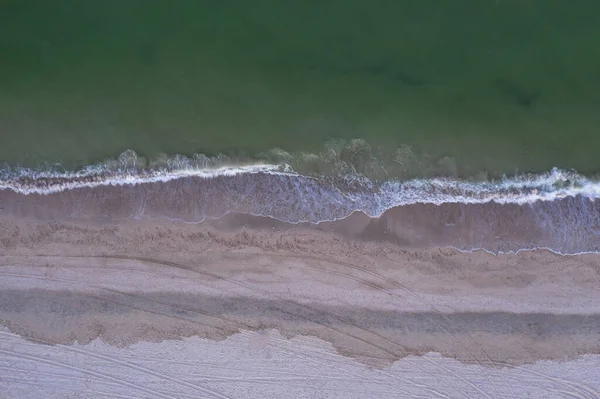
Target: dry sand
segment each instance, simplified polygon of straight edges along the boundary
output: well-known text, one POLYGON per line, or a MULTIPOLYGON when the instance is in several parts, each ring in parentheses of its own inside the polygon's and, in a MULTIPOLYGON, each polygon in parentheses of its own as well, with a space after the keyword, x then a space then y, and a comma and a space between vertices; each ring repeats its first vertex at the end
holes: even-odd
POLYGON ((465 397, 600 398, 600 255, 562 256, 543 250, 497 255, 484 252, 463 253, 447 248, 408 249, 368 229, 369 223, 356 216, 343 224, 287 225, 267 219, 234 215, 213 222, 194 225, 151 219, 114 222, 51 221, 25 217, 13 218, 5 214, 0 220, 0 398, 66 397, 347 398, 419 397, 461 398, 465 397))

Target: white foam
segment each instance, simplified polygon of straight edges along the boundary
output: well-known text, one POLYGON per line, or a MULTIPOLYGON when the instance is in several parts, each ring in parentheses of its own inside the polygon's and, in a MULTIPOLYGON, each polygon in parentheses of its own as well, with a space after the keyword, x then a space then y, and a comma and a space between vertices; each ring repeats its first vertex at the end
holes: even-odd
MULTIPOLYGON (((342 176, 306 176, 295 172, 288 164, 219 165, 213 159, 176 157, 154 169, 139 167, 134 153, 129 153, 114 165, 95 165, 77 172, 58 172, 54 170, 35 171, 24 169, 0 171, 0 190, 8 190, 24 195, 49 195, 77 189, 112 186, 133 186, 157 183, 169 183, 170 200, 175 205, 180 197, 185 201, 194 196, 200 199, 193 204, 194 211, 189 214, 168 213, 161 216, 189 223, 195 223, 237 212, 274 219, 293 224, 306 222, 310 223, 331 222, 346 218, 354 212, 361 212, 376 219, 392 208, 420 204, 440 206, 446 204, 509 204, 534 207, 532 212, 536 225, 549 233, 552 238, 542 242, 527 242, 520 247, 512 244, 504 248, 488 243, 474 242, 460 249, 486 247, 496 252, 547 247, 561 254, 599 250, 597 243, 600 232, 597 227, 600 219, 596 200, 600 199, 600 183, 577 173, 556 168, 546 173, 538 174, 524 174, 493 181, 478 182, 445 178, 398 180, 375 182, 360 174, 349 174, 342 176), (193 179, 194 185, 177 183, 185 179, 193 179), (211 179, 219 179, 218 184, 212 184, 211 179)), ((139 206, 132 217, 140 217, 145 212, 145 198, 139 206)), ((144 190, 144 196, 152 196, 153 192, 144 190)))
POLYGON ((254 164, 255 165, 224 167, 203 169, 193 168, 170 170, 152 170, 129 172, 116 172, 94 171, 69 172, 60 174, 47 172, 37 172, 30 175, 22 174, 17 178, 0 181, 0 190, 11 190, 23 195, 35 194, 46 195, 81 188, 91 188, 103 186, 116 186, 137 185, 161 182, 165 182, 188 177, 196 177, 208 179, 223 176, 233 176, 244 173, 276 173, 281 171, 282 166, 278 165, 254 164))
MULTIPOLYGON (((539 201, 551 201, 562 198, 580 196, 594 200, 600 198, 600 182, 591 180, 575 172, 555 168, 549 172, 535 175, 525 174, 499 180, 477 182, 445 178, 394 180, 376 184, 364 176, 357 174, 338 176, 339 180, 333 184, 330 180, 322 181, 323 189, 331 191, 329 198, 340 197, 354 204, 353 210, 363 211, 376 218, 391 207, 415 204, 431 204, 440 205, 448 203, 481 204, 491 202, 503 204, 529 204, 539 201)), ((155 160, 150 167, 146 167, 146 161, 131 150, 122 153, 117 159, 86 167, 78 171, 63 171, 61 165, 50 165, 41 170, 5 167, 0 169, 0 190, 10 190, 24 195, 33 194, 46 195, 74 189, 107 186, 129 186, 170 181, 193 177, 204 179, 237 176, 244 174, 265 174, 296 176, 299 184, 314 183, 316 179, 295 173, 290 165, 281 163, 250 163, 240 164, 228 157, 210 157, 200 154, 189 157, 178 155, 155 160)), ((308 194, 305 187, 296 187, 296 193, 308 194)), ((324 191, 319 189, 322 200, 324 191)))
MULTIPOLYGON (((394 207, 418 204, 431 204, 435 205, 452 204, 484 204, 489 203, 526 205, 541 201, 552 201, 569 197, 575 197, 579 196, 593 200, 600 198, 600 182, 592 181, 578 174, 558 169, 554 169, 550 172, 538 175, 525 175, 502 179, 497 182, 475 182, 447 179, 428 179, 410 180, 405 182, 393 181, 383 183, 379 189, 374 192, 376 205, 364 209, 358 209, 374 217, 379 217, 386 211, 394 207)), ((358 203, 369 203, 363 192, 357 194, 347 194, 352 200, 358 203)))
MULTIPOLYGON (((391 207, 416 204, 431 204, 440 205, 448 203, 481 204, 491 202, 502 204, 529 204, 539 201, 550 201, 567 197, 581 196, 594 200, 600 198, 600 182, 591 180, 577 173, 556 168, 549 172, 536 175, 522 175, 491 182, 476 182, 446 178, 416 179, 405 181, 394 180, 385 182, 378 186, 363 176, 354 176, 351 180, 354 185, 358 184, 364 190, 351 190, 347 192, 332 185, 341 194, 353 203, 372 203, 367 209, 356 209, 377 217, 391 207)), ((125 168, 121 169, 108 169, 101 165, 95 165, 76 172, 35 171, 28 169, 19 169, 13 172, 4 172, 0 182, 0 190, 10 190, 24 195, 35 194, 46 195, 81 188, 91 188, 105 186, 129 186, 170 181, 191 177, 207 179, 245 174, 262 174, 293 175, 305 180, 312 177, 298 175, 287 164, 257 164, 215 167, 204 167, 187 159, 183 160, 176 158, 177 162, 170 164, 168 168, 150 169, 125 168)), ((349 182, 350 178, 346 176, 345 181, 349 182)))

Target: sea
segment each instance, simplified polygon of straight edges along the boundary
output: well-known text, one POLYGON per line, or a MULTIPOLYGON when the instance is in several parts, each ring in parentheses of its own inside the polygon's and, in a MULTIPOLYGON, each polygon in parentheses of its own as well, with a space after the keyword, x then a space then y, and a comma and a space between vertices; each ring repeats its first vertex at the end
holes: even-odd
POLYGON ((0 213, 25 215, 44 209, 45 214, 80 219, 162 217, 196 224, 237 212, 286 222, 315 224, 342 220, 358 212, 374 219, 399 215, 393 230, 400 235, 406 221, 405 245, 447 245, 463 250, 483 249, 498 253, 543 248, 564 254, 600 251, 600 4, 595 0, 302 0, 121 0, 83 1, 7 0, 0 2, 0 213))

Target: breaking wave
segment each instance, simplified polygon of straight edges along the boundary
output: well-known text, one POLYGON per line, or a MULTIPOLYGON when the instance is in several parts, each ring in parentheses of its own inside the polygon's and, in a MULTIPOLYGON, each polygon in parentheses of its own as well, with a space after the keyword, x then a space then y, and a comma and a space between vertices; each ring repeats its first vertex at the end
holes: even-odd
POLYGON ((39 170, 6 166, 0 170, 0 190, 10 190, 20 194, 37 194, 46 195, 81 188, 92 188, 102 186, 115 186, 138 185, 176 180, 186 178, 214 179, 242 175, 268 174, 295 177, 300 181, 322 182, 323 186, 339 191, 354 202, 368 203, 366 196, 372 196, 372 202, 380 205, 357 209, 377 217, 388 208, 400 205, 458 203, 473 204, 490 202, 524 204, 570 197, 581 196, 594 200, 600 197, 600 183, 577 173, 556 168, 546 173, 536 174, 522 174, 490 181, 472 181, 446 177, 440 178, 377 181, 352 171, 340 176, 314 176, 296 173, 290 164, 251 163, 234 165, 224 165, 220 158, 197 155, 191 158, 179 155, 149 167, 139 166, 139 158, 134 151, 126 151, 116 160, 86 167, 78 171, 62 171, 58 165, 39 170))
POLYGON ((162 217, 190 222, 199 222, 233 213, 239 213, 267 217, 290 223, 321 223, 341 220, 356 212, 361 212, 385 225, 384 230, 393 234, 396 240, 407 245, 448 245, 465 250, 481 248, 493 251, 514 251, 522 249, 545 247, 561 253, 573 253, 600 250, 600 183, 575 172, 558 169, 539 174, 524 174, 492 180, 476 181, 447 177, 378 180, 364 175, 352 168, 341 174, 299 173, 288 163, 242 163, 225 165, 232 160, 197 156, 190 158, 180 156, 149 165, 139 159, 134 152, 128 151, 115 161, 89 167, 76 172, 63 171, 58 168, 39 170, 5 167, 0 177, 0 206, 13 214, 52 218, 123 218, 162 217))

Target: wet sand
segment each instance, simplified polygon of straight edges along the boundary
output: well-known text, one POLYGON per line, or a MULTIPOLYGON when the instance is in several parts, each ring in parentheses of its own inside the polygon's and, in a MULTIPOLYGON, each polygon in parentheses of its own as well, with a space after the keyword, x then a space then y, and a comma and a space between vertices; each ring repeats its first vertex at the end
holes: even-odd
POLYGON ((42 180, 33 179, 17 181, 15 186, 0 187, 0 214, 43 221, 67 220, 93 224, 99 221, 117 223, 133 219, 177 220, 192 223, 222 219, 218 224, 231 226, 256 225, 287 229, 295 224, 304 229, 315 229, 340 234, 349 239, 386 241, 408 248, 452 247, 464 250, 483 248, 492 252, 514 252, 522 249, 547 248, 562 254, 575 254, 583 252, 600 252, 600 200, 596 199, 597 186, 593 182, 584 194, 575 187, 564 192, 549 193, 546 184, 521 189, 522 181, 510 189, 498 183, 494 188, 463 182, 459 189, 451 180, 445 184, 422 185, 414 181, 405 186, 380 190, 379 186, 322 178, 318 179, 294 174, 273 174, 264 172, 224 173, 214 177, 190 176, 161 181, 139 181, 135 184, 103 180, 102 176, 42 180), (30 189, 40 189, 41 194, 30 189))
POLYGON ((233 215, 209 223, 187 224, 155 219, 112 221, 41 220, 33 217, 16 217, 0 216, 0 341, 3 397, 36 397, 41 390, 49 397, 113 397, 118 394, 139 397, 280 397, 289 388, 295 397, 367 397, 369 383, 379 397, 598 397, 600 386, 589 370, 600 366, 600 255, 562 256, 543 250, 497 255, 481 251, 468 253, 441 247, 410 249, 369 229, 370 224, 360 217, 347 219, 344 225, 290 225, 263 218, 233 215), (196 371, 174 375, 171 369, 179 362, 196 371), (342 393, 350 385, 338 383, 343 376, 358 388, 342 393), (296 370, 293 378, 278 366, 286 357, 287 371, 296 370), (323 371, 318 385, 310 380, 323 371), (220 377, 208 378, 218 368, 220 377))

